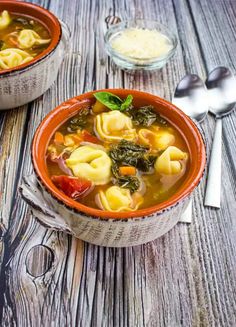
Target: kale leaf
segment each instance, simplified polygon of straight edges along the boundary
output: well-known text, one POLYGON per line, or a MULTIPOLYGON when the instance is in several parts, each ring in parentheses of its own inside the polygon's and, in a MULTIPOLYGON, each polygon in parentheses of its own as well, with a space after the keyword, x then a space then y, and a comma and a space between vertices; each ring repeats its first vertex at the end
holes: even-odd
POLYGON ((137 144, 134 143, 126 140, 122 140, 116 145, 112 147, 109 153, 110 158, 111 157, 112 161, 116 163, 117 166, 125 165, 130 166, 134 166, 141 171, 146 172, 148 172, 153 168, 156 157, 157 156, 150 155, 147 153, 149 149, 148 147, 137 144))
POLYGON ((149 172, 153 169, 155 162, 155 161, 157 157, 153 155, 144 155, 143 157, 139 159, 137 168, 143 172, 149 172))
POLYGON ((139 189, 140 185, 140 179, 139 181, 138 177, 132 176, 120 176, 117 180, 116 178, 115 184, 116 184, 121 187, 129 189, 131 193, 133 193, 139 189))
POLYGON ((132 193, 136 191, 140 186, 140 179, 136 176, 119 176, 119 166, 134 166, 141 171, 146 172, 150 172, 153 168, 155 162, 156 156, 150 155, 147 153, 149 149, 148 147, 136 144, 132 142, 125 140, 121 140, 118 144, 113 146, 109 152, 109 155, 112 160, 112 172, 114 176, 114 180, 115 184, 125 188, 129 188, 132 193))
POLYGON ((78 114, 69 121, 69 127, 68 125, 67 130, 70 132, 74 132, 79 129, 83 129, 81 128, 85 127, 87 120, 87 116, 89 115, 90 111, 90 109, 88 108, 84 108, 80 110, 78 114))
POLYGON ((155 111, 153 106, 149 105, 150 106, 145 106, 138 108, 132 107, 134 106, 129 106, 125 111, 126 114, 131 117, 133 122, 135 125, 139 125, 146 126, 146 127, 150 126, 155 122, 159 123, 160 125, 165 126, 167 125, 167 121, 163 118, 155 111))
POLYGON ((138 163, 141 158, 143 158, 144 154, 148 151, 148 148, 144 146, 136 144, 132 142, 124 140, 122 140, 116 145, 112 147, 109 153, 109 155, 113 161, 120 165, 125 165, 134 166, 138 169, 138 163))

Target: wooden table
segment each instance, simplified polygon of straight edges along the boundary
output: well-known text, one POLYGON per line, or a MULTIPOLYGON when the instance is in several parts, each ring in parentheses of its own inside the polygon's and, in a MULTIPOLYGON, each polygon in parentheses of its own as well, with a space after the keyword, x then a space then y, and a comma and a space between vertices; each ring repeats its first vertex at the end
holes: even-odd
MULTIPOLYGON (((145 245, 122 249, 103 248, 87 244, 66 234, 46 229, 33 218, 29 208, 22 200, 17 190, 22 176, 32 172, 30 149, 33 134, 38 124, 47 113, 62 101, 89 90, 111 87, 131 88, 150 92, 170 100, 177 82, 187 73, 197 73, 204 79, 208 72, 218 65, 226 65, 236 71, 236 0, 125 0, 99 0, 41 1, 33 1, 45 7, 69 24, 72 32, 72 42, 56 82, 43 96, 26 106, 13 110, 0 113, 0 226, 1 230, 0 257, 1 272, 0 285, 0 312, 1 326, 50 326, 130 326, 179 327, 236 326, 236 185, 235 181, 236 167, 236 113, 225 118, 223 132, 222 191, 222 209, 218 210, 203 207, 205 179, 194 195, 193 221, 191 225, 179 224, 163 237, 145 245), (106 25, 104 21, 108 15, 117 15, 124 19, 128 17, 156 19, 170 27, 178 35, 179 43, 176 55, 163 70, 155 72, 130 74, 117 69, 106 55, 102 39, 106 25)), ((215 120, 209 115, 202 125, 207 137, 208 153, 211 146, 215 120)))

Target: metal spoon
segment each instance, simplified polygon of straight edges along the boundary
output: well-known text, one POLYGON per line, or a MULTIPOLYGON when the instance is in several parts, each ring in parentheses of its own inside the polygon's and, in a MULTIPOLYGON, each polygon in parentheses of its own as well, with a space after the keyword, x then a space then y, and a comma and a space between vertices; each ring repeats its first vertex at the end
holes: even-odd
MULTIPOLYGON (((174 104, 179 108, 187 115, 194 119, 198 122, 202 122, 205 118, 208 112, 208 107, 209 109, 207 98, 207 91, 204 82, 200 79, 198 75, 192 74, 187 74, 179 83, 176 88, 172 102, 174 104)), ((192 216, 192 199, 189 204, 181 218, 181 221, 186 222, 191 222, 192 216)))
POLYGON ((178 107, 187 115, 199 122, 202 122, 205 118, 208 112, 208 107, 209 109, 207 98, 207 91, 204 83, 197 74, 187 74, 179 83, 176 88, 172 102, 178 107))
POLYGON ((211 71, 206 81, 206 85, 208 90, 208 96, 209 100, 210 112, 214 114, 216 118, 216 124, 210 160, 207 183, 206 191, 205 196, 205 206, 209 206, 213 207, 220 208, 221 179, 221 163, 222 131, 222 122, 221 118, 230 113, 234 109, 236 101, 236 80, 232 73, 228 68, 224 67, 218 67, 211 71))

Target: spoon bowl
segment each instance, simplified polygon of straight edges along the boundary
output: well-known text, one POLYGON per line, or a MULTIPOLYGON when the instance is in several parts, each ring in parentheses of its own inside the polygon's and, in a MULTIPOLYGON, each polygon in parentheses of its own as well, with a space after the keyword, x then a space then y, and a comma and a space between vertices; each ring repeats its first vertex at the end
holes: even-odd
POLYGON ((228 68, 224 67, 217 67, 212 71, 210 73, 206 81, 206 86, 208 90, 208 94, 210 109, 208 110, 218 118, 225 116, 231 113, 234 108, 236 101, 236 80, 232 73, 228 68))
POLYGON ((173 103, 182 110, 185 114, 199 122, 204 120, 208 112, 209 104, 208 106, 207 90, 205 85, 198 75, 194 74, 187 74, 179 83, 176 88, 172 102, 173 103))

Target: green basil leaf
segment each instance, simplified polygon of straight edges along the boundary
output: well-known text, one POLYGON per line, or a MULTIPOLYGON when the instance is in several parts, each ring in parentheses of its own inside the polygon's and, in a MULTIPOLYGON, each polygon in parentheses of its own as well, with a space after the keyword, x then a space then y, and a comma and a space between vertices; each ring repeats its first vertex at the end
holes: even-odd
POLYGON ((109 92, 98 92, 94 94, 94 95, 96 99, 107 107, 112 110, 117 110, 122 111, 130 107, 131 103, 132 103, 133 97, 132 95, 128 95, 126 99, 124 101, 117 96, 109 92))
POLYGON ((121 104, 121 111, 125 110, 126 109, 131 105, 133 100, 133 96, 132 95, 128 95, 124 102, 121 104))
POLYGON ((107 107, 112 110, 120 110, 121 104, 122 104, 122 100, 117 96, 109 92, 98 92, 94 94, 94 95, 96 99, 107 107))

